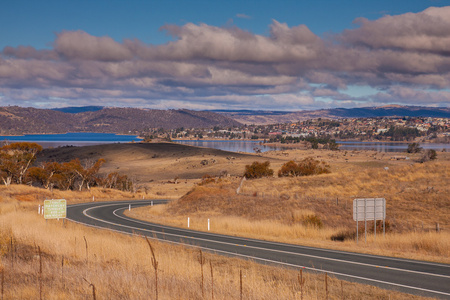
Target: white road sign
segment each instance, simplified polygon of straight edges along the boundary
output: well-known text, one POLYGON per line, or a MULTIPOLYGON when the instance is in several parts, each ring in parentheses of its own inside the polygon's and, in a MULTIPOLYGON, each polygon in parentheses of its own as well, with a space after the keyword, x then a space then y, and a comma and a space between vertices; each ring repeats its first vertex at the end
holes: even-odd
POLYGON ((353 220, 356 221, 385 220, 386 216, 386 200, 383 198, 362 198, 360 199, 354 199, 353 204, 353 220))
POLYGON ((66 218, 66 212, 67 208, 66 201, 65 199, 60 199, 58 200, 45 200, 44 203, 44 218, 47 219, 55 219, 66 218))

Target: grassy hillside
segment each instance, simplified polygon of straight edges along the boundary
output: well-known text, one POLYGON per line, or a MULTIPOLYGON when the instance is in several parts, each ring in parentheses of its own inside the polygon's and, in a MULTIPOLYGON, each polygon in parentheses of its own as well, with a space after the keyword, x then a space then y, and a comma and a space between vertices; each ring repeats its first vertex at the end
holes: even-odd
MULTIPOLYGON (((280 158, 298 160, 311 155, 331 165, 331 174, 292 178, 267 178, 244 181, 240 195, 236 195, 236 190, 240 183, 237 179, 226 179, 203 186, 197 187, 180 199, 165 206, 135 210, 129 214, 136 217, 150 219, 155 222, 167 223, 186 228, 186 219, 190 216, 192 229, 206 230, 206 219, 211 219, 211 229, 216 232, 294 243, 395 256, 445 262, 450 263, 450 222, 448 218, 450 214, 450 188, 448 184, 450 177, 450 153, 438 153, 438 160, 421 164, 416 162, 420 155, 413 156, 408 160, 392 160, 390 155, 374 152, 289 151, 284 154, 276 152, 267 155, 271 158, 280 158), (357 247, 354 238, 356 234, 356 223, 352 219, 352 200, 361 197, 381 197, 386 199, 387 207, 387 236, 383 239, 379 230, 376 241, 373 236, 373 222, 368 222, 368 242, 364 245, 364 231, 360 232, 361 241, 357 247), (437 222, 441 231, 436 233, 437 222)), ((272 164, 276 172, 279 168, 280 162, 272 164)), ((360 229, 364 227, 361 221, 360 229)))

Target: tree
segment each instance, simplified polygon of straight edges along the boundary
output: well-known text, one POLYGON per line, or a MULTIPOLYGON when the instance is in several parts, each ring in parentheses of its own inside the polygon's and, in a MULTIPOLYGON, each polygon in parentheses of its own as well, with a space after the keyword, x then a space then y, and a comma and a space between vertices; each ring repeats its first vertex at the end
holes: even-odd
POLYGON ((326 173, 330 173, 329 166, 324 163, 314 159, 310 157, 308 157, 299 162, 298 164, 293 161, 290 161, 284 164, 279 171, 278 174, 279 177, 289 177, 306 176, 322 174, 326 173))
POLYGON ((330 140, 329 144, 328 142, 328 146, 329 150, 335 151, 339 150, 339 146, 334 139, 332 140, 330 140))
POLYGON ((56 173, 61 172, 61 166, 59 163, 55 162, 44 162, 46 163, 42 163, 41 167, 30 167, 27 173, 27 180, 38 183, 47 189, 54 185, 53 181, 53 177, 56 173))
POLYGON ((124 191, 132 191, 134 186, 133 181, 129 179, 127 175, 120 175, 120 174, 116 172, 111 172, 113 173, 109 173, 105 179, 102 179, 98 178, 97 181, 98 183, 103 185, 103 187, 108 188, 118 189, 124 191))
POLYGON ((20 184, 22 184, 25 175, 27 171, 36 158, 36 155, 42 150, 42 146, 41 146, 36 143, 22 142, 6 145, 0 148, 0 175, 5 185, 8 185, 13 182, 20 184))
POLYGON ((290 176, 294 177, 299 176, 298 171, 298 166, 294 161, 290 161, 286 163, 285 163, 278 172, 278 176, 280 177, 285 176, 290 176))
POLYGON ((422 148, 421 148, 419 143, 414 143, 416 142, 408 144, 407 153, 418 153, 422 151, 422 148))
POLYGON ((244 176, 247 178, 257 178, 268 177, 273 176, 274 171, 270 168, 270 162, 268 161, 262 163, 255 161, 250 165, 246 165, 245 167, 245 171, 244 176))
POLYGON ((106 161, 104 159, 100 159, 96 162, 90 161, 86 161, 84 166, 82 166, 79 160, 76 161, 77 165, 75 166, 74 170, 78 175, 80 180, 79 181, 78 187, 80 192, 85 184, 87 186, 85 187, 89 190, 92 184, 96 183, 96 177, 98 173, 100 168, 106 161))
POLYGON ((421 163, 431 160, 433 160, 437 159, 437 154, 435 150, 433 149, 428 149, 424 154, 420 160, 421 163))

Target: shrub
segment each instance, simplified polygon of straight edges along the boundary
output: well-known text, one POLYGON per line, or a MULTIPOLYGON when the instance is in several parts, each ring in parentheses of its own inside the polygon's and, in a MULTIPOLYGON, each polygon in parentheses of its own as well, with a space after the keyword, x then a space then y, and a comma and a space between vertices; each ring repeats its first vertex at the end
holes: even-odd
POLYGON ((431 149, 430 149, 426 151, 420 160, 422 163, 430 160, 434 160, 437 159, 437 154, 435 150, 431 149))
POLYGON ((298 164, 293 161, 290 161, 284 164, 279 171, 278 174, 279 177, 287 177, 316 175, 319 174, 330 173, 329 166, 324 163, 314 159, 310 157, 308 157, 299 162, 298 164))
POLYGON ((417 153, 421 152, 422 148, 421 148, 419 143, 412 143, 410 144, 409 144, 407 149, 407 153, 417 153))
POLYGON ((207 184, 216 182, 216 181, 215 177, 212 176, 208 174, 206 174, 202 176, 202 181, 198 184, 201 185, 205 185, 207 184))
POLYGON ((303 225, 305 226, 309 226, 317 228, 319 228, 319 229, 323 227, 323 224, 320 218, 316 215, 308 215, 304 217, 303 221, 303 225))
POLYGON ((250 165, 246 165, 245 167, 245 171, 244 176, 249 179, 253 178, 257 178, 268 177, 273 176, 274 171, 270 167, 270 162, 268 161, 262 163, 255 161, 250 165))
POLYGON ((334 234, 329 238, 333 241, 340 241, 342 242, 346 240, 354 240, 356 236, 356 231, 341 231, 339 232, 334 234))

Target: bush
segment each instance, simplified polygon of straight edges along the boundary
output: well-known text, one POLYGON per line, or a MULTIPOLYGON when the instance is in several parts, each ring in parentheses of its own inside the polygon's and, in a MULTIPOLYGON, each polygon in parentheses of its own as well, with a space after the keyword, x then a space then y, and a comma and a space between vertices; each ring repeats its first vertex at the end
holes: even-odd
POLYGON ((410 144, 409 144, 407 149, 407 153, 417 153, 421 152, 422 148, 421 148, 419 143, 412 143, 410 144))
POLYGON ((346 240, 354 240, 356 237, 356 231, 352 231, 346 230, 348 231, 341 231, 332 235, 330 238, 333 241, 340 241, 342 242, 346 240))
POLYGON ((437 154, 435 150, 431 149, 430 149, 426 151, 420 160, 422 163, 430 160, 434 160, 437 159, 437 154))
POLYGON ((329 166, 324 163, 314 159, 310 157, 308 157, 299 162, 298 164, 293 161, 290 161, 284 164, 279 171, 278 174, 279 177, 286 177, 307 176, 328 173, 330 173, 329 166))
POLYGON ((215 177, 212 176, 208 174, 206 174, 202 176, 202 181, 198 184, 201 185, 205 185, 207 184, 216 182, 216 181, 215 177))
POLYGON ((306 226, 310 226, 315 228, 319 228, 319 229, 323 227, 323 224, 319 217, 316 215, 308 215, 304 217, 303 221, 303 225, 306 226))
POLYGON ((257 178, 268 177, 273 176, 274 172, 270 167, 270 162, 268 161, 262 163, 255 161, 250 165, 246 165, 245 167, 245 171, 244 176, 249 179, 253 178, 257 178))

